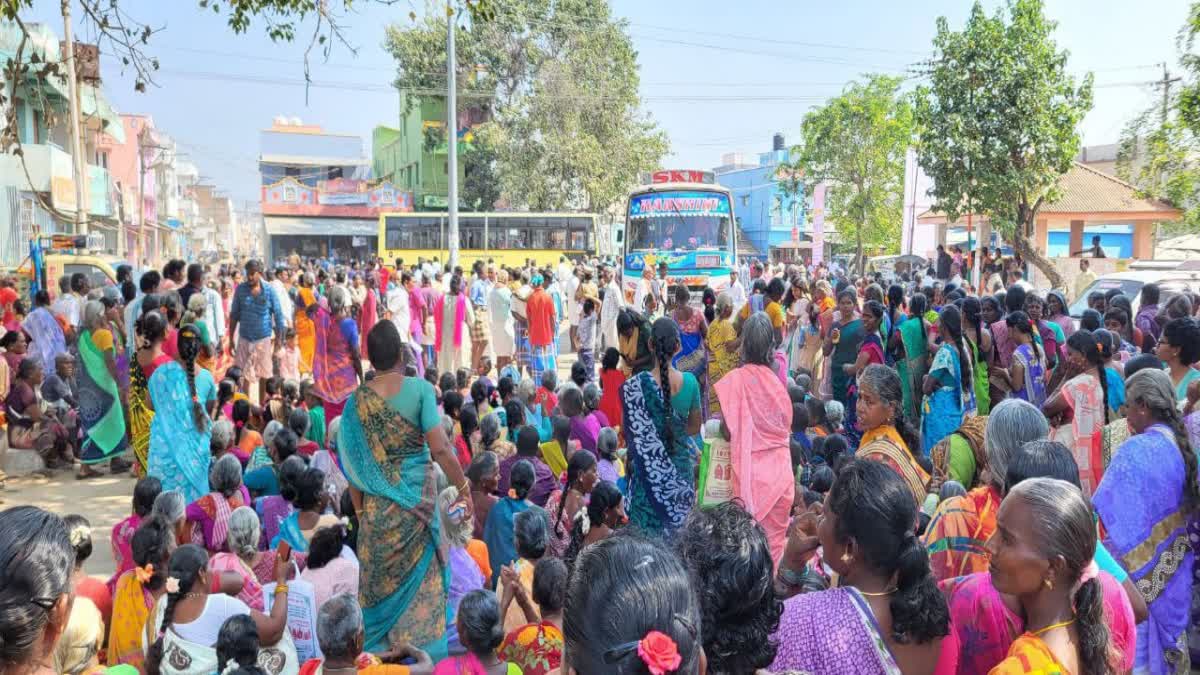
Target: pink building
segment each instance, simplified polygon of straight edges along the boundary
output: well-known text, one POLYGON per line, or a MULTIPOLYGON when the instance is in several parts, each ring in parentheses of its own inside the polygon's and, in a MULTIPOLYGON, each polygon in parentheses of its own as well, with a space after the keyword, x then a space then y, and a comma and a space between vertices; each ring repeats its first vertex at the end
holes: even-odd
POLYGON ((126 259, 134 263, 148 257, 144 251, 157 251, 165 228, 159 225, 156 192, 155 172, 152 166, 157 151, 153 147, 153 120, 149 115, 120 114, 124 130, 125 142, 119 143, 110 136, 103 134, 97 139, 97 147, 108 154, 108 169, 115 186, 121 197, 121 203, 117 211, 124 226, 126 259), (141 183, 141 218, 138 212, 139 179, 141 183), (144 244, 141 239, 139 225, 144 225, 145 237, 144 244), (139 148, 144 170, 138 171, 139 148))

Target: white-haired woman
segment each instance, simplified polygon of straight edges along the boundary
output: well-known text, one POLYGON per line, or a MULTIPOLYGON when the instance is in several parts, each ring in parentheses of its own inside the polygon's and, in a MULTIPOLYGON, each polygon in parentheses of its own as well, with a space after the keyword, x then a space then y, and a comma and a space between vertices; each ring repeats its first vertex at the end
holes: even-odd
POLYGON ((313 375, 314 380, 312 392, 322 400, 327 418, 339 416, 347 400, 363 379, 362 360, 359 349, 361 340, 358 324, 351 316, 351 300, 349 291, 340 285, 329 288, 328 307, 317 304, 309 307, 316 329, 316 345, 314 354, 313 375))
POLYGON ((227 544, 229 551, 215 553, 209 560, 208 571, 222 575, 233 574, 242 578, 242 590, 236 596, 254 610, 263 611, 264 603, 262 585, 273 580, 276 553, 273 549, 260 553, 258 546, 260 535, 260 525, 258 517, 253 508, 244 506, 236 509, 229 515, 227 544))
POLYGON ((131 465, 120 457, 127 449, 128 437, 124 417, 125 399, 118 383, 116 356, 117 350, 114 334, 109 325, 104 304, 99 299, 86 302, 83 311, 82 327, 77 344, 81 364, 77 371, 77 387, 79 406, 79 421, 83 434, 80 450, 80 469, 78 475, 81 479, 100 475, 93 466, 107 461, 113 475, 129 470, 131 465))
POLYGON ((403 672, 413 675, 428 675, 433 672, 434 665, 429 654, 410 646, 398 646, 389 652, 372 654, 363 651, 365 639, 363 611, 354 595, 341 593, 321 605, 317 617, 317 636, 322 655, 322 659, 312 659, 303 664, 300 672, 307 674, 348 672, 360 675, 386 675, 403 672), (406 660, 412 662, 405 666, 389 665, 406 660))
POLYGON ((250 504, 250 496, 242 481, 242 466, 235 456, 226 454, 214 461, 209 468, 209 482, 210 492, 187 506, 186 512, 187 518, 193 525, 192 543, 204 546, 208 551, 213 552, 225 550, 229 531, 229 520, 233 510, 250 504))
POLYGON ((215 374, 216 365, 214 343, 206 316, 208 303, 203 293, 193 293, 189 298, 186 310, 181 321, 181 325, 191 324, 195 326, 201 340, 201 353, 197 360, 197 364, 215 374))

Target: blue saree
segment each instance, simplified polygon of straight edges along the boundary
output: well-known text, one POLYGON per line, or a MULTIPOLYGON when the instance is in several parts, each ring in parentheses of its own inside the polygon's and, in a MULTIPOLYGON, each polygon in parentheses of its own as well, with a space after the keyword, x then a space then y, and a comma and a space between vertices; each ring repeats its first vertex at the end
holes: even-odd
POLYGON ((938 380, 937 389, 924 397, 922 425, 922 454, 928 457, 933 446, 960 427, 964 413, 973 411, 973 391, 964 389, 958 350, 952 345, 944 342, 936 353, 928 374, 938 380))
POLYGON ((647 536, 656 537, 679 529, 691 511, 695 501, 695 471, 690 439, 687 435, 684 420, 671 408, 664 405, 662 391, 649 373, 643 371, 632 376, 622 385, 621 392, 625 436, 628 446, 627 463, 628 513, 631 525, 647 536), (673 443, 669 448, 664 442, 664 426, 671 424, 673 443))
POLYGON ((406 384, 415 383, 421 389, 415 422, 368 386, 361 386, 347 401, 339 431, 338 446, 342 467, 349 484, 362 493, 363 503, 359 518, 360 599, 365 626, 365 651, 384 651, 391 645, 409 642, 430 653, 435 661, 447 655, 446 630, 449 614, 447 599, 450 584, 447 552, 441 544, 439 520, 435 511, 437 494, 434 464, 424 439, 429 415, 426 407, 434 406, 430 384, 406 377, 406 384))
POLYGON ((530 502, 506 496, 502 498, 489 510, 483 533, 483 540, 487 547, 490 567, 492 568, 492 576, 488 581, 489 587, 494 587, 502 567, 518 559, 514 541, 514 519, 517 514, 535 507, 530 502))
MULTIPOLYGON (((197 431, 193 415, 193 403, 184 368, 178 362, 170 361, 157 368, 149 379, 148 390, 155 413, 151 424, 148 457, 148 474, 161 480, 163 491, 176 490, 182 493, 186 502, 190 503, 209 493, 208 471, 211 460, 211 424, 207 424, 203 432, 197 431)), ((196 395, 201 405, 206 405, 216 397, 216 387, 210 372, 197 367, 194 379, 196 395)))
POLYGON ((1125 441, 1114 454, 1091 500, 1105 530, 1103 544, 1121 563, 1146 601, 1150 618, 1137 626, 1136 657, 1134 672, 1156 675, 1189 671, 1187 638, 1192 590, 1193 553, 1187 534, 1187 524, 1195 517, 1184 509, 1185 466, 1172 432, 1166 425, 1156 424, 1125 441))

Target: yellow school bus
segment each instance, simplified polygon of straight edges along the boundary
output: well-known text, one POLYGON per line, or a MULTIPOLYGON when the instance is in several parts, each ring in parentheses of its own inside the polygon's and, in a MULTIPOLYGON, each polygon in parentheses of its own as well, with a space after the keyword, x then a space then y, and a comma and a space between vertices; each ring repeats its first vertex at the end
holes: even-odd
MULTIPOLYGON (((467 212, 459 214, 459 264, 466 269, 476 260, 493 260, 498 264, 514 267, 524 266, 526 259, 533 259, 540 265, 555 264, 563 254, 574 257, 595 255, 597 215, 581 213, 467 212)), ((382 213, 379 221, 378 252, 388 265, 401 258, 407 266, 415 263, 418 258, 448 260, 447 240, 448 218, 445 213, 429 212, 382 213)))

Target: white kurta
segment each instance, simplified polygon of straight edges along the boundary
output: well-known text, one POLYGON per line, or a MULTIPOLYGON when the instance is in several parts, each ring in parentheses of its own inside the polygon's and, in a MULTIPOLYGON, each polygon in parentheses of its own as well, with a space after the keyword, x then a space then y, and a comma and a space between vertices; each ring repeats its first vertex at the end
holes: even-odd
POLYGON ((512 313, 512 293, 505 285, 497 284, 488 295, 487 301, 490 317, 490 329, 492 341, 492 349, 497 357, 511 357, 515 351, 514 319, 512 313))
POLYGON ((620 287, 614 279, 609 281, 606 286, 600 314, 600 337, 602 350, 612 347, 618 348, 617 316, 625 304, 620 287))

